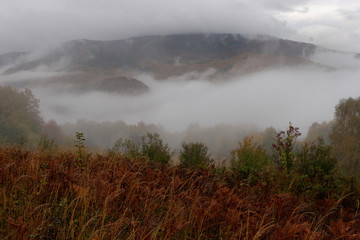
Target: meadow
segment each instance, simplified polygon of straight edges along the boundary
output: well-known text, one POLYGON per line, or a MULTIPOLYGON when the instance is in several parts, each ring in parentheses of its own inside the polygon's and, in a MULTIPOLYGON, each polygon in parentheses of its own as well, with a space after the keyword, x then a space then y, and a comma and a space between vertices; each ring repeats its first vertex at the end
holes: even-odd
POLYGON ((294 182, 294 177, 286 180, 288 175, 280 169, 275 175, 250 181, 236 177, 233 170, 222 167, 193 168, 156 162, 144 157, 130 159, 122 155, 109 152, 98 154, 90 154, 81 146, 73 150, 52 150, 30 151, 12 147, 0 147, 0 239, 173 239, 360 239, 360 216, 353 192, 337 194, 335 189, 324 197, 304 191, 294 194, 291 186, 294 182))

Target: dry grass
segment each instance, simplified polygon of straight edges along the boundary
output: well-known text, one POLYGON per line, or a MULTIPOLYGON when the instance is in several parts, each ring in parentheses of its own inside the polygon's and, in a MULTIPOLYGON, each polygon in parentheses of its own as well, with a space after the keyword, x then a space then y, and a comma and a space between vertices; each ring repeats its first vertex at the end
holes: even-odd
POLYGON ((69 151, 54 153, 40 153, 21 151, 14 148, 0 148, 0 239, 162 239, 360 239, 360 218, 356 210, 342 208, 339 200, 326 199, 306 202, 288 194, 276 194, 270 190, 261 191, 261 186, 250 187, 245 185, 234 187, 227 183, 226 178, 220 179, 209 170, 198 171, 141 161, 136 159, 129 161, 105 155, 93 155, 86 163, 86 167, 78 166, 76 153, 69 151))

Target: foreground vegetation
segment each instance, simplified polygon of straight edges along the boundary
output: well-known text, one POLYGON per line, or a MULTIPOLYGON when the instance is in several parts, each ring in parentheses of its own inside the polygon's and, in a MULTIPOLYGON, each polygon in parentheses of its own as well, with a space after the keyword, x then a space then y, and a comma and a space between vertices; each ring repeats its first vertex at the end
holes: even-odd
MULTIPOLYGON (((226 165, 215 164, 209 155, 209 147, 201 142, 185 141, 177 153, 178 165, 171 161, 175 154, 157 133, 135 134, 125 131, 124 138, 118 138, 114 145, 100 154, 88 149, 83 132, 76 132, 75 139, 63 136, 60 128, 54 120, 44 124, 38 112, 38 101, 29 90, 17 91, 7 87, 0 88, 0 115, 0 239, 198 239, 360 239, 360 189, 359 184, 360 170, 360 98, 343 100, 336 107, 334 121, 312 125, 304 142, 299 143, 297 139, 302 133, 290 123, 288 129, 276 133, 275 129, 269 128, 264 133, 242 138, 237 146, 233 146, 226 165)), ((140 125, 131 130, 140 133, 147 129, 140 125)), ((217 145, 229 148, 230 144, 216 140, 217 145)))
MULTIPOLYGON (((0 239, 7 239, 360 239, 360 216, 357 203, 358 196, 354 191, 356 184, 352 188, 348 188, 350 182, 339 183, 340 178, 333 178, 331 167, 327 173, 316 170, 313 176, 309 173, 300 174, 295 167, 283 168, 272 168, 269 164, 258 165, 239 161, 245 160, 252 156, 264 163, 268 161, 260 148, 252 144, 250 139, 246 139, 234 152, 233 164, 231 168, 204 167, 204 165, 188 164, 193 161, 187 161, 187 165, 172 166, 168 163, 156 160, 166 147, 153 136, 143 140, 144 148, 150 152, 132 159, 119 152, 109 151, 103 154, 89 154, 83 146, 84 137, 78 132, 76 140, 76 151, 54 151, 50 147, 31 152, 11 147, 0 147, 0 239), (318 188, 312 188, 313 182, 308 181, 323 177, 318 183, 327 185, 326 192, 318 188), (237 168, 236 161, 241 168, 237 168)), ((201 144, 187 145, 183 152, 182 162, 186 161, 187 156, 207 157, 202 153, 196 154, 196 148, 203 150, 201 144)), ((320 143, 316 149, 326 155, 326 151, 320 143)), ((306 153, 315 153, 310 148, 306 153)), ((315 169, 310 164, 307 169, 315 169)))

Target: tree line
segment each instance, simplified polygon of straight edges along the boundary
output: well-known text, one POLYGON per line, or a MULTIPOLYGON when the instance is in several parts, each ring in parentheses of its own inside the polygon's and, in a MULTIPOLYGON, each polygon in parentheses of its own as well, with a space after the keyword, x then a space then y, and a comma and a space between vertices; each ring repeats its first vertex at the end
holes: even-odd
MULTIPOLYGON (((30 89, 18 90, 6 86, 0 87, 0 143, 5 144, 21 144, 38 142, 42 136, 46 136, 50 139, 54 139, 59 144, 72 145, 73 141, 70 137, 63 133, 62 129, 75 130, 81 126, 85 126, 89 129, 98 129, 96 136, 101 136, 97 133, 102 129, 104 124, 100 124, 83 120, 76 125, 59 126, 53 119, 45 124, 39 112, 39 100, 33 94, 30 89)), ((318 123, 313 123, 310 127, 307 136, 304 141, 309 143, 317 141, 317 138, 322 138, 325 145, 331 147, 332 156, 338 160, 338 168, 346 174, 359 177, 360 175, 360 97, 354 98, 342 99, 335 108, 334 120, 328 122, 318 123)), ((141 123, 137 125, 129 126, 123 122, 109 123, 106 124, 111 141, 108 142, 106 147, 111 148, 110 144, 119 143, 115 140, 122 138, 127 138, 131 140, 137 139, 141 139, 141 136, 148 136, 146 132, 160 132, 160 135, 164 135, 165 130, 158 126, 141 123), (114 135, 113 128, 119 128, 122 136, 114 135)), ((206 130, 215 138, 214 143, 209 147, 217 149, 222 152, 229 151, 235 147, 224 136, 220 137, 215 136, 218 129, 201 129, 199 126, 193 125, 188 134, 176 135, 175 137, 181 138, 188 143, 195 131, 204 136, 206 130)), ((269 128, 264 131, 256 134, 252 134, 255 142, 259 143, 267 152, 280 150, 273 148, 272 144, 277 140, 276 133, 276 129, 269 128)), ((223 132, 230 131, 224 125, 218 128, 223 132)), ((205 147, 199 146, 197 150, 192 150, 203 152, 205 147)), ((184 143, 181 144, 186 150, 191 148, 184 143)), ((200 139, 193 142, 197 143, 201 142, 200 139)), ((96 147, 96 140, 92 145, 96 147)), ((244 145, 249 144, 245 140, 244 145)), ((169 139, 165 139, 165 143, 169 139)))

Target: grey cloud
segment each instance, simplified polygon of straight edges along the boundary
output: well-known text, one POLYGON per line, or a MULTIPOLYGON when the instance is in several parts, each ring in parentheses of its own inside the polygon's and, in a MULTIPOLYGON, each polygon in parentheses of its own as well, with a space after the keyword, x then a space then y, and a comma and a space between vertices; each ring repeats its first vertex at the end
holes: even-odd
POLYGON ((117 39, 140 35, 180 33, 189 32, 221 32, 244 33, 260 33, 280 36, 284 36, 291 31, 284 22, 278 20, 258 6, 249 2, 240 2, 233 0, 224 1, 210 0, 200 0, 196 1, 184 0, 167 1, 163 0, 147 1, 143 0, 125 1, 99 1, 91 0, 85 1, 81 0, 73 1, 66 0, 60 1, 52 1, 36 0, 29 2, 25 2, 18 0, 14 0, 3 4, 0 10, 2 35, 2 43, 0 47, 0 52, 19 50, 31 50, 67 40, 86 38, 102 40, 117 39))
POLYGON ((359 21, 360 19, 360 9, 356 9, 358 10, 340 10, 338 11, 340 15, 341 15, 347 19, 347 20, 352 21, 359 21))
POLYGON ((303 7, 302 9, 298 10, 295 11, 301 13, 305 14, 309 12, 309 8, 307 7, 303 7))
POLYGON ((260 0, 259 2, 265 7, 271 10, 279 11, 284 12, 292 12, 294 11, 299 12, 306 13, 308 8, 306 5, 311 0, 260 0))
POLYGON ((332 14, 322 13, 314 15, 313 10, 320 6, 327 10, 328 1, 296 0, 174 0, 148 0, 105 0, 101 1, 93 0, 56 0, 52 1, 40 0, 27 1, 13 0, 2 3, 0 10, 0 27, 2 34, 1 38, 0 53, 12 51, 26 51, 43 48, 61 42, 76 39, 110 40, 127 38, 133 36, 197 32, 206 33, 210 32, 253 33, 266 34, 301 41, 307 41, 312 38, 315 44, 323 44, 328 47, 357 49, 359 37, 359 11, 352 11, 360 8, 360 3, 353 0, 333 1, 330 6, 338 6, 338 15, 343 17, 342 19, 332 14), (337 45, 330 36, 335 34, 340 36, 337 45))

